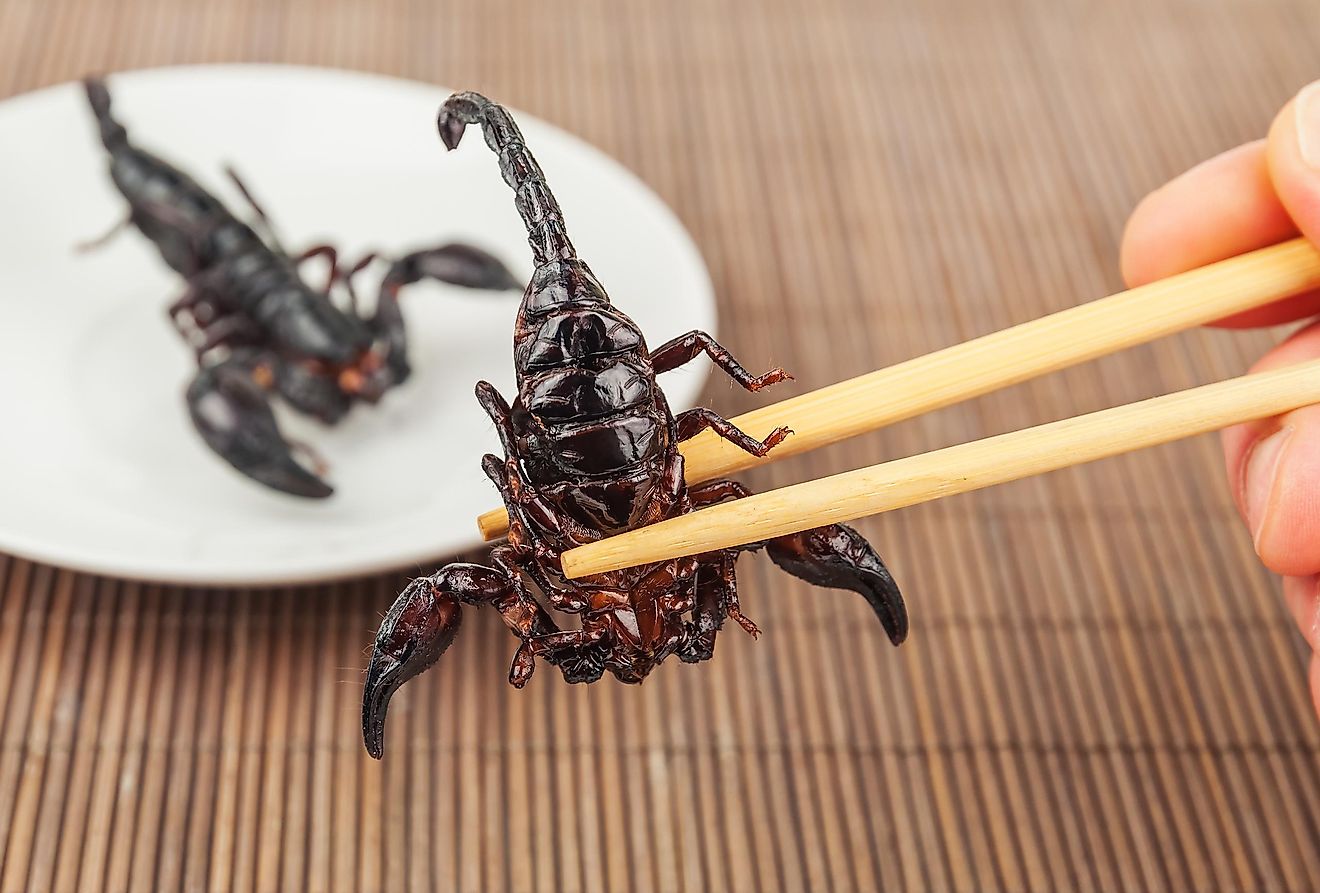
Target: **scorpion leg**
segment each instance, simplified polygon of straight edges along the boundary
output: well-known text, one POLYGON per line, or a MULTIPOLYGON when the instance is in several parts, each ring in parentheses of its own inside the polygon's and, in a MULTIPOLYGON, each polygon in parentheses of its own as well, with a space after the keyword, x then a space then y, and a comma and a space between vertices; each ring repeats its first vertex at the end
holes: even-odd
POLYGON ((491 419, 501 440, 501 444, 507 457, 517 455, 517 444, 512 422, 512 409, 508 402, 493 384, 483 380, 478 382, 475 387, 475 394, 479 403, 491 419))
POLYGON ((677 650, 678 655, 683 662, 694 663, 708 660, 713 656, 716 639, 726 615, 723 609, 722 587, 723 579, 715 565, 704 557, 698 563, 694 579, 695 600, 691 620, 685 624, 684 637, 677 650))
POLYGON ((214 320, 203 326, 198 326, 203 340, 194 345, 195 354, 199 359, 209 351, 220 346, 233 346, 245 338, 250 343, 259 343, 262 339, 262 330, 253 320, 244 314, 234 313, 214 320))
POLYGON ((253 320, 240 312, 226 312, 222 310, 213 289, 222 279, 222 268, 216 266, 203 271, 189 278, 184 293, 168 307, 167 313, 176 330, 193 349, 197 357, 220 344, 231 344, 235 336, 247 331, 253 335, 255 340, 260 340, 260 331, 253 320), (188 314, 190 325, 186 327, 180 319, 184 313, 188 314))
POLYGON ((684 641, 680 644, 678 654, 684 662, 693 663, 710 659, 713 655, 716 638, 726 617, 731 617, 754 639, 762 633, 755 623, 741 613, 738 597, 736 574, 737 552, 709 553, 699 557, 694 581, 695 597, 692 619, 685 628, 684 641))
POLYGON ((282 254, 287 254, 275 228, 268 214, 241 177, 232 166, 226 165, 224 169, 226 175, 237 189, 256 216, 257 221, 265 236, 275 250, 282 254))
POLYGON ((704 430, 709 429, 719 436, 752 455, 759 457, 763 457, 792 433, 788 427, 779 427, 771 431, 764 440, 757 440, 744 432, 731 422, 709 409, 698 407, 681 413, 675 418, 679 442, 688 440, 704 430))
POLYGON ((187 311, 190 315, 195 315, 197 308, 206 302, 207 295, 205 290, 190 282, 183 294, 167 308, 167 314, 177 330, 186 340, 190 337, 178 318, 187 311))
MULTIPOLYGON (((492 550, 491 559, 512 581, 514 592, 512 597, 496 604, 506 626, 522 640, 510 667, 509 682, 514 688, 522 689, 534 673, 536 652, 532 641, 561 632, 553 620, 527 589, 519 574, 520 569, 527 569, 533 563, 528 561, 529 551, 511 544, 505 544, 492 550)), ((551 663, 557 662, 552 656, 546 656, 551 663)))
MULTIPOLYGON (((893 644, 898 645, 906 638, 909 622, 904 600, 896 583, 876 551, 860 533, 847 525, 833 524, 752 544, 742 548, 752 550, 764 547, 774 563, 787 572, 817 586, 855 591, 867 601, 893 644)), ((730 498, 744 498, 752 492, 738 482, 723 480, 706 483, 689 491, 694 505, 704 506, 730 498)))
POLYGON ((273 371, 258 355, 250 352, 236 352, 224 360, 201 368, 185 393, 193 424, 209 448, 241 473, 271 488, 294 495, 311 498, 326 498, 334 490, 319 477, 293 459, 291 446, 282 436, 270 407, 266 388, 273 379, 273 371))
POLYGON ((334 246, 327 244, 317 244, 308 248, 292 259, 296 267, 308 261, 318 257, 325 257, 329 264, 329 270, 323 292, 328 295, 335 283, 341 276, 338 264, 338 251, 334 246))
POLYGON ((751 392, 785 380, 792 380, 793 376, 781 368, 775 368, 759 376, 753 376, 731 353, 706 332, 694 330, 675 338, 652 351, 650 357, 655 372, 659 374, 670 371, 691 361, 698 355, 703 352, 738 385, 751 392))
POLYGON ((378 258, 377 252, 369 252, 364 255, 347 270, 343 272, 342 276, 349 299, 349 307, 352 315, 360 318, 358 296, 354 284, 354 277, 378 258))
POLYGON ((131 214, 125 216, 110 227, 103 234, 75 243, 74 249, 75 253, 90 253, 100 249, 107 245, 116 237, 131 226, 133 222, 131 214))
MULTIPOLYGON (((483 460, 483 469, 497 487, 512 519, 534 520, 540 528, 575 541, 585 541, 595 534, 572 518, 559 513, 533 489, 523 479, 516 460, 503 460, 488 454, 483 460)), ((510 405, 492 384, 481 380, 476 387, 476 397, 493 422, 507 456, 517 456, 516 436, 513 428, 510 405)), ((525 523, 520 525, 524 533, 531 533, 525 523)), ((554 606, 564 610, 574 610, 558 603, 554 606)))
POLYGON ((540 656, 559 668, 566 682, 573 684, 595 682, 602 676, 604 671, 606 650, 604 643, 606 632, 603 626, 560 631, 530 639, 526 643, 530 653, 540 656))

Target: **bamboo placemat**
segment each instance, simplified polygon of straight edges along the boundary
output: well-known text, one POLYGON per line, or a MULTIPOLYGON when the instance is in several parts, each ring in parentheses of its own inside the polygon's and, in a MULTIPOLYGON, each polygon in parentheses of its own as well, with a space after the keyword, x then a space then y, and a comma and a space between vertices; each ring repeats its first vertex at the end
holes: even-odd
MULTIPOLYGON (((357 710, 365 648, 400 579, 376 578, 288 591, 200 591, 114 582, 0 557, 0 890, 870 891, 875 890, 1320 890, 1320 740, 1305 683, 1306 649, 1232 513, 1215 440, 1206 438, 865 521, 909 593, 914 625, 909 643, 893 651, 859 598, 809 589, 755 558, 741 563, 745 607, 766 632, 757 644, 730 628, 710 665, 666 667, 639 689, 608 683, 570 689, 545 668, 522 693, 503 684, 513 645, 494 614, 474 614, 444 662, 396 700, 386 762, 369 762, 358 741, 357 710)), ((1146 190, 1207 155, 1263 133, 1275 109, 1320 69, 1320 9, 1312 0, 1040 2, 598 2, 593 3, 105 0, 0 0, 0 97, 103 70, 203 61, 285 61, 378 71, 485 91, 574 131, 623 161, 670 202, 703 249, 720 292, 722 339, 754 367, 784 364, 808 389, 1115 290, 1117 238, 1127 211, 1146 190)), ((1275 335, 1195 333, 1042 380, 750 475, 760 489, 1237 374, 1275 335)), ((708 402, 731 414, 754 404, 717 381, 708 402)))

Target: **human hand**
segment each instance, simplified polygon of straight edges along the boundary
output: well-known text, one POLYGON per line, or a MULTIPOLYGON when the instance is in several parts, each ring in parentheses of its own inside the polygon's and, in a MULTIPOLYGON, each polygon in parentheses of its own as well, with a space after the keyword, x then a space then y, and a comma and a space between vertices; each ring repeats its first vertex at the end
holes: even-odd
MULTIPOLYGON (((1122 275, 1131 287, 1302 235, 1320 246, 1320 80, 1303 89, 1275 118, 1267 138, 1232 149, 1194 168, 1147 196, 1131 215, 1121 244, 1122 275)), ((1238 508, 1251 533, 1259 557, 1270 570, 1283 575, 1285 600, 1313 652, 1309 682, 1316 710, 1320 714, 1320 406, 1310 406, 1272 419, 1229 428, 1222 437, 1229 481, 1238 508)), ((1320 313, 1320 292, 1312 292, 1225 319, 1217 324, 1232 327, 1264 326, 1308 319, 1320 313)), ((1252 369, 1257 372, 1320 357, 1320 322, 1312 321, 1264 356, 1252 369)))

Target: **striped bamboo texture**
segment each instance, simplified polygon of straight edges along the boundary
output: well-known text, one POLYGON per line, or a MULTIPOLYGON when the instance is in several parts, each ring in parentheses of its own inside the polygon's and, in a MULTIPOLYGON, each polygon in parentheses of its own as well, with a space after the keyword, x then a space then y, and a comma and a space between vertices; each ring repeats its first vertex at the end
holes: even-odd
MULTIPOLYGON (((741 565, 745 609, 767 633, 756 643, 731 628, 708 666, 666 666, 642 687, 567 687, 544 668, 523 693, 503 683, 513 644, 493 615, 473 615, 445 661, 396 700, 386 761, 369 762, 357 738, 357 707, 364 648, 400 579, 377 578, 289 591, 195 591, 102 580, 0 556, 0 890, 395 891, 963 891, 1320 890, 1320 738, 1305 684, 1306 650, 1233 515, 1214 439, 1205 438, 864 521, 909 593, 915 623, 909 643, 894 651, 856 597, 810 589, 752 557, 741 565)), ((1116 243, 1126 212, 1146 190, 1207 155, 1262 133, 1277 106, 1320 69, 1320 7, 1311 0, 1038 0, 771 0, 761 3, 268 0, 0 0, 0 97, 102 70, 202 61, 284 61, 372 70, 482 90, 580 133, 634 169, 674 207, 703 249, 720 292, 723 340, 754 368, 783 364, 799 377, 777 399, 1117 290, 1116 243)), ((753 487, 770 487, 1235 375, 1277 335, 1198 332, 1091 364, 749 474, 753 487)), ((713 378, 708 403, 730 414, 758 404, 713 378)))

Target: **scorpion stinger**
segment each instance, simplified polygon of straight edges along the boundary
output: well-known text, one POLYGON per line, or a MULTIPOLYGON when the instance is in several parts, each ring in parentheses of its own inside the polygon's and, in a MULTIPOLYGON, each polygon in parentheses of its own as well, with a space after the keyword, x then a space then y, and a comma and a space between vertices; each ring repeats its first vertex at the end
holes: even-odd
POLYGON ((861 592, 895 644, 907 633, 907 619, 901 596, 875 550, 854 530, 836 524, 788 537, 569 580, 563 575, 559 556, 571 548, 623 531, 688 513, 698 506, 747 495, 747 488, 728 480, 687 488, 679 443, 706 431, 749 453, 762 457, 792 433, 781 427, 758 440, 712 410, 700 408, 674 415, 655 378, 704 354, 737 384, 751 392, 789 377, 781 368, 755 377, 708 334, 694 330, 650 351, 637 324, 617 308, 569 240, 561 210, 508 110, 475 93, 456 93, 443 104, 436 121, 446 147, 456 148, 469 124, 480 124, 523 221, 536 265, 515 319, 513 347, 518 396, 509 402, 491 384, 479 383, 476 394, 498 432, 505 456, 487 455, 482 467, 498 489, 510 516, 509 540, 491 551, 491 567, 451 565, 403 591, 377 637, 363 696, 364 740, 373 757, 380 755, 385 705, 402 682, 429 666, 451 639, 458 602, 494 605, 520 640, 509 681, 521 688, 538 658, 557 668, 567 683, 589 683, 608 672, 624 683, 639 683, 670 655, 692 663, 711 658, 723 623, 730 618, 755 637, 760 630, 741 610, 735 571, 739 553, 764 549, 782 569, 814 584, 861 592), (528 592, 535 585, 551 609, 580 618, 574 628, 556 630, 547 610, 528 592))

